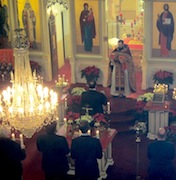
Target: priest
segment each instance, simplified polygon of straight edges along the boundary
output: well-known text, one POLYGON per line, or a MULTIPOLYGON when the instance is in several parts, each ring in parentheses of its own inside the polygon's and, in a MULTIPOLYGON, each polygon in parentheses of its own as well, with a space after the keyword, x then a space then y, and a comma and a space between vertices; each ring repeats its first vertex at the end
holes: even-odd
POLYGON ((134 68, 133 59, 129 48, 128 45, 124 44, 123 40, 119 40, 118 43, 118 47, 112 52, 110 56, 109 69, 108 85, 110 88, 110 92, 112 96, 118 96, 123 97, 128 96, 131 92, 135 92, 136 91, 136 87, 135 72, 134 68))

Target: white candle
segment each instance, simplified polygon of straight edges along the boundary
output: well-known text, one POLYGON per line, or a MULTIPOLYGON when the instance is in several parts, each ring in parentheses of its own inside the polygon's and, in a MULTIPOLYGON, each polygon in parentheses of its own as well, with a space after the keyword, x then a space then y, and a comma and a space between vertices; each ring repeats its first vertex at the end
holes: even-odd
POLYGON ((2 76, 2 81, 4 81, 4 74, 0 75, 2 76))
POLYGON ((65 98, 64 103, 65 108, 67 108, 67 98, 65 98))
POLYGON ((13 132, 11 135, 13 141, 15 141, 15 134, 13 132))
POLYGON ((11 73, 11 79, 13 82, 13 72, 11 71, 10 75, 11 73))
POLYGON ((110 102, 107 102, 107 112, 110 112, 110 102))
POLYGON ((100 133, 99 135, 99 130, 96 130, 96 136, 99 140, 100 135, 99 137, 100 133))
POLYGON ((92 134, 91 133, 90 129, 89 131, 88 129, 88 135, 92 134))
POLYGON ((23 136, 24 135, 20 134, 20 142, 22 148, 24 145, 23 136))
POLYGON ((66 123, 67 125, 67 119, 65 118, 63 120, 65 125, 66 123))

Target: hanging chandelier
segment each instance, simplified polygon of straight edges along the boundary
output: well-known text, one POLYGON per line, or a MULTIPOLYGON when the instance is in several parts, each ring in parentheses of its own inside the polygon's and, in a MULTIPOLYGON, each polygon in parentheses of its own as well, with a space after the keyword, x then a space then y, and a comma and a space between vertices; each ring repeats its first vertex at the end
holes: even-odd
POLYGON ((39 131, 43 126, 47 125, 58 118, 57 105, 58 107, 58 99, 57 94, 53 90, 49 90, 47 87, 43 87, 43 85, 38 83, 37 77, 35 71, 33 74, 32 72, 29 59, 29 42, 24 33, 24 29, 17 29, 16 31, 14 40, 12 44, 14 51, 14 60, 15 64, 14 69, 14 75, 11 71, 11 80, 12 86, 7 88, 7 89, 2 91, 2 95, 0 95, 0 119, 2 125, 10 126, 12 130, 16 130, 21 132, 25 136, 28 138, 31 138, 35 132, 39 131))

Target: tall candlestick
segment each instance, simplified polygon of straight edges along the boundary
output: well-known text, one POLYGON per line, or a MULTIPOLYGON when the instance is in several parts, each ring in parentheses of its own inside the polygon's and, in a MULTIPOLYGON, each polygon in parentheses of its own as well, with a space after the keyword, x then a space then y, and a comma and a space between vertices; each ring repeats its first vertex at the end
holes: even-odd
POLYGON ((13 132, 11 135, 13 141, 15 141, 15 134, 13 132))

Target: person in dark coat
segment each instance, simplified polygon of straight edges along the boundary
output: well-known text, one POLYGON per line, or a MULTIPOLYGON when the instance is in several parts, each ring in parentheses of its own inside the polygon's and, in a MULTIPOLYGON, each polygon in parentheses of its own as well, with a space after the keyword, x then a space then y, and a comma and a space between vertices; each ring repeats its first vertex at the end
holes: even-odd
POLYGON ((102 147, 100 143, 99 139, 90 136, 87 132, 89 128, 89 124, 88 121, 83 121, 83 119, 80 123, 80 129, 82 133, 82 135, 72 140, 71 151, 71 156, 72 158, 75 162, 75 173, 76 177, 80 180, 96 180, 99 176, 99 170, 97 160, 102 158, 102 147))
POLYGON ((69 154, 69 149, 68 144, 65 137, 61 136, 55 134, 57 124, 55 120, 52 124, 46 127, 46 134, 40 135, 37 139, 37 146, 38 150, 42 152, 42 168, 45 173, 45 179, 47 180, 66 179, 66 176, 67 172, 69 169, 67 158, 68 152, 69 154))
POLYGON ((1 127, 0 130, 0 179, 3 180, 22 180, 22 177, 23 169, 21 161, 25 159, 26 155, 24 148, 24 146, 22 147, 16 142, 10 139, 10 131, 8 131, 5 127, 1 127))
POLYGON ((88 82, 89 90, 87 91, 82 93, 81 100, 81 109, 82 107, 81 112, 85 111, 83 109, 87 107, 88 108, 90 108, 89 113, 89 115, 93 115, 97 113, 104 113, 104 109, 106 108, 107 102, 107 97, 101 92, 96 91, 96 81, 90 81, 88 82))
POLYGON ((148 145, 148 158, 150 159, 150 163, 148 169, 149 176, 149 180, 172 180, 174 177, 174 173, 175 175, 174 169, 173 162, 172 162, 175 157, 175 151, 174 144, 165 140, 165 138, 166 132, 164 128, 159 128, 157 136, 158 136, 158 140, 148 145))

